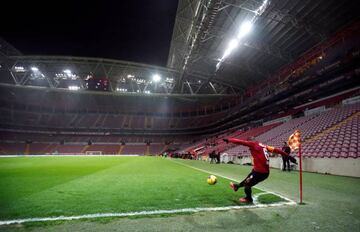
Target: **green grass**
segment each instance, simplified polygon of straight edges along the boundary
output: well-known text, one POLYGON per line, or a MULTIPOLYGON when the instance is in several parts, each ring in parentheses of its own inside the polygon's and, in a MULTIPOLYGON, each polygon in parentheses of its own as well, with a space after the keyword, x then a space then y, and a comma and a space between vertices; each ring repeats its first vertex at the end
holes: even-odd
MULTIPOLYGON (((0 158, 0 220, 23 218, 58 216, 66 216, 101 213, 145 211, 152 210, 226 206, 237 205, 239 197, 243 196, 243 190, 235 194, 228 186, 229 180, 218 177, 218 184, 211 186, 206 183, 206 179, 209 174, 189 168, 169 160, 155 157, 23 157, 19 158, 0 158)), ((279 202, 279 198, 270 195, 262 197, 264 203, 279 202)), ((254 189, 254 194, 262 191, 254 189)))
MULTIPOLYGON (((304 173, 303 177, 304 189, 304 199, 305 205, 236 210, 220 212, 207 212, 192 214, 161 215, 146 217, 114 218, 103 218, 62 222, 32 223, 21 225, 1 226, 0 231, 14 231, 18 232, 31 231, 149 231, 189 231, 193 232, 200 231, 252 231, 256 232, 267 231, 292 231, 301 232, 313 231, 334 232, 345 231, 356 232, 360 231, 360 178, 356 178, 308 173, 304 173)), ((299 177, 298 172, 283 172, 272 168, 269 178, 258 185, 262 189, 275 192, 294 200, 298 200, 298 193, 299 177)), ((175 160, 181 163, 239 180, 244 178, 252 168, 247 166, 223 164, 211 164, 201 161, 175 160)), ((1 185, 0 189, 2 199, 5 194, 4 186, 14 191, 14 184, 8 179, 13 172, 19 173, 24 168, 14 163, 15 159, 10 162, 0 159, 1 185), (8 173, 6 183, 4 179, 4 173, 8 173)), ((70 175, 68 171, 63 174, 69 175, 63 185, 95 174, 83 172, 79 175, 70 175)), ((163 173, 168 167, 167 160, 161 160, 155 168, 163 173)), ((45 179, 54 174, 53 186, 62 185, 60 180, 55 177, 55 171, 41 177, 45 179)), ((236 193, 230 192, 230 200, 236 200, 242 195, 242 191, 236 193)), ((116 162, 105 165, 102 161, 97 161, 97 167, 104 165, 103 170, 108 169, 104 166, 117 166, 116 162)), ((185 168, 179 170, 178 175, 186 175, 194 170, 185 168)), ((213 186, 203 185, 211 192, 222 184, 222 179, 220 179, 219 185, 213 186)), ((36 185, 32 185, 27 188, 30 192, 35 192, 36 185)), ((80 165, 69 160, 67 164, 76 167, 80 165)), ((38 189, 37 191, 49 191, 45 188, 53 188, 49 186, 42 185, 43 190, 38 189)), ((38 162, 30 157, 27 162, 32 161, 35 166, 38 162)), ((204 173, 200 181, 205 183, 206 174, 204 173)), ((223 190, 227 191, 227 180, 223 190)), ((38 164, 36 170, 43 164, 38 164)), ((92 159, 97 157, 83 157, 92 159)), ((80 166, 85 167, 84 162, 80 166)), ((223 195, 225 199, 229 195, 223 195)), ((144 195, 147 190, 143 189, 144 195)), ((1 205, 0 211, 4 210, 1 205)))

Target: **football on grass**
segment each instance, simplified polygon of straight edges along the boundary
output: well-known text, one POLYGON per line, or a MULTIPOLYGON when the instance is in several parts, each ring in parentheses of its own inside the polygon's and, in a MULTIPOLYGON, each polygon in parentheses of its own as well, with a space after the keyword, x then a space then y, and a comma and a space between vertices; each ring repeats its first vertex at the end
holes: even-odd
POLYGON ((216 176, 212 175, 211 175, 207 178, 207 182, 209 185, 213 185, 217 183, 217 179, 216 176))

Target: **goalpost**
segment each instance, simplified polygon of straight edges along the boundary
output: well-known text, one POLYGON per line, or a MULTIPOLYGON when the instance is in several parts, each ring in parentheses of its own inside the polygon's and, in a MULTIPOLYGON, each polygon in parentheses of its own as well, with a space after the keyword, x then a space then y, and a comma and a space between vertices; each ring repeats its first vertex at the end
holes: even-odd
POLYGON ((102 155, 102 151, 86 151, 86 153, 84 154, 89 155, 102 155))

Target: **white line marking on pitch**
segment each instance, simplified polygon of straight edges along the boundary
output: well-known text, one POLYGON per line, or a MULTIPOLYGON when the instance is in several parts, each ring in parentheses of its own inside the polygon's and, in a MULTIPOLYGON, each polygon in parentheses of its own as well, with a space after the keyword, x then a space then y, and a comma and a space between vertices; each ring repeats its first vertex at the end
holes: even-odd
POLYGON ((89 155, 81 154, 77 155, 71 154, 65 155, 67 154, 60 154, 58 155, 0 155, 0 158, 9 158, 26 157, 24 158, 33 157, 38 157, 36 158, 43 157, 134 157, 141 156, 143 155, 130 154, 116 155, 112 154, 106 155, 108 154, 98 155, 89 155))
MULTIPOLYGON (((194 167, 190 165, 189 165, 179 162, 173 160, 169 160, 180 165, 200 171, 210 174, 213 174, 221 177, 232 181, 239 182, 239 180, 234 179, 220 174, 215 172, 212 172, 207 170, 194 167)), ((258 187, 254 187, 256 188, 267 193, 276 195, 282 198, 291 203, 291 205, 295 205, 298 204, 294 201, 284 196, 277 193, 265 190, 258 187)), ((259 194, 258 195, 259 197, 259 194)))
POLYGON ((293 205, 293 202, 288 202, 284 203, 262 204, 253 205, 233 206, 218 207, 202 208, 188 208, 168 210, 141 211, 137 212, 119 213, 108 213, 90 214, 75 216, 64 216, 54 217, 36 218, 16 219, 12 220, 0 221, 0 225, 6 225, 23 223, 30 222, 56 221, 61 220, 73 220, 84 219, 108 217, 126 217, 130 216, 151 215, 164 214, 187 213, 205 212, 216 211, 224 211, 236 209, 262 208, 268 207, 272 207, 288 205, 293 205))

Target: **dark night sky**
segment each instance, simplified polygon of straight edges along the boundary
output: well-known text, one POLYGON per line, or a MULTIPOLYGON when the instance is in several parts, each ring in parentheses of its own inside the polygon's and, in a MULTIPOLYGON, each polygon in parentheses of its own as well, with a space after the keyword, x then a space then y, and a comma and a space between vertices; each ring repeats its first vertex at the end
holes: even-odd
POLYGON ((10 14, 0 16, 2 24, 0 36, 26 55, 34 54, 80 56, 110 58, 166 66, 178 1, 174 0, 129 0, 107 1, 70 1, 66 0, 62 1, 55 0, 46 2, 26 1, 8 1, 7 9, 12 9, 10 14))

